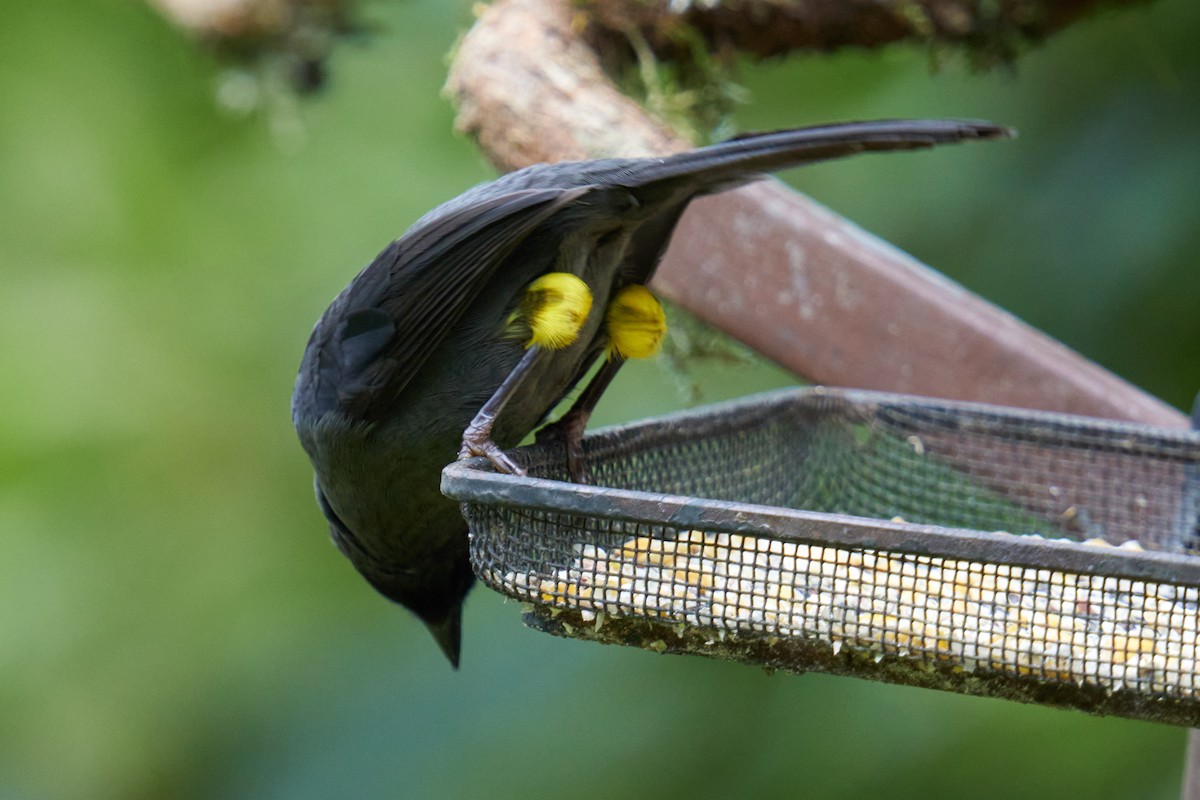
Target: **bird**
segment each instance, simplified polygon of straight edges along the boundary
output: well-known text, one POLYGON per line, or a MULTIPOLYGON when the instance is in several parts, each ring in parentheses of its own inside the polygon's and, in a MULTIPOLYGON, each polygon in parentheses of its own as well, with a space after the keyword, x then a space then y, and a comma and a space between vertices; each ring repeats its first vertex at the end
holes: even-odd
POLYGON ((944 143, 1010 137, 1012 130, 986 122, 936 119, 851 122, 751 134, 663 157, 613 158, 532 165, 476 186, 426 213, 355 276, 315 324, 303 355, 290 404, 294 426, 313 467, 316 499, 335 544, 372 587, 422 620, 454 669, 460 661, 463 602, 475 580, 468 559, 468 531, 457 504, 440 494, 440 470, 461 455, 483 454, 505 471, 520 471, 503 453, 537 428, 600 358, 607 359, 559 429, 574 437, 625 355, 618 341, 635 355, 652 352, 661 333, 659 314, 641 292, 653 274, 685 209, 693 198, 733 188, 783 168, 865 152, 920 149, 944 143))

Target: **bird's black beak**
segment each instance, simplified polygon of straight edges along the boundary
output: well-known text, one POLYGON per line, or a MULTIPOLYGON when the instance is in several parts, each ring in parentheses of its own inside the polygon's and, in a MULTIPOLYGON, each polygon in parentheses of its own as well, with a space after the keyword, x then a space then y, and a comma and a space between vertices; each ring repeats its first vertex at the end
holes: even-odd
POLYGON ((458 670, 460 655, 462 602, 454 607, 443 621, 435 623, 426 621, 425 623, 432 636, 453 667, 458 670))

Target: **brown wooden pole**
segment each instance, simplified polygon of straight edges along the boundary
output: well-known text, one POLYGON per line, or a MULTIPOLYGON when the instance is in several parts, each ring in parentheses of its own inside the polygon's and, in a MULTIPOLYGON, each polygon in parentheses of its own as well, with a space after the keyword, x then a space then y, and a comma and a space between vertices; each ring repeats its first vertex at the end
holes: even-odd
POLYGON ((1187 424, 1182 414, 841 217, 772 180, 732 193, 698 201, 684 218, 653 284, 658 291, 803 377, 814 382, 986 402, 1175 426, 1187 424))

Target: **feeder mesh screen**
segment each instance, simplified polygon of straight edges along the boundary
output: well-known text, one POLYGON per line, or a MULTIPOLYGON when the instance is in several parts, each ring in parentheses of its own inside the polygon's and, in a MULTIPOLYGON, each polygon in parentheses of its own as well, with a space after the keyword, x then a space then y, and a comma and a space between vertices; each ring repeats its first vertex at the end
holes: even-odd
MULTIPOLYGON (((484 581, 507 595, 538 605, 539 626, 564 634, 628 642, 664 649, 722 655, 797 670, 813 668, 967 691, 963 676, 972 676, 973 692, 1032 698, 1047 683, 1072 688, 1051 702, 1133 716, 1147 716, 1110 699, 1113 692, 1185 701, 1176 720, 1191 724, 1200 696, 1196 643, 1200 588, 1187 582, 1048 568, 1032 560, 998 563, 903 546, 865 548, 830 545, 808 528, 787 535, 735 532, 622 513, 580 513, 466 499, 474 567, 484 581), (1015 680, 990 693, 977 686, 986 676, 1015 680), (746 650, 717 642, 753 642, 746 650)), ((590 485, 963 529, 1086 541, 1099 552, 1188 551, 1196 545, 1200 436, 1071 418, 877 396, 813 391, 771 395, 764 400, 596 434, 585 440, 590 485)), ((562 452, 551 445, 515 451, 533 475, 565 481, 562 452)))

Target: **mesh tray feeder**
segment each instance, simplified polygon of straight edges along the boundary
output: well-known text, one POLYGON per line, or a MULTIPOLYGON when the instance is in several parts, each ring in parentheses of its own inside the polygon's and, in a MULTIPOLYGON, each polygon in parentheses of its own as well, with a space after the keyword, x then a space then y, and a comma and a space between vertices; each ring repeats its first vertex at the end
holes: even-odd
POLYGON ((498 475, 481 459, 450 465, 443 474, 443 492, 463 502, 475 571, 492 589, 530 604, 525 624, 561 636, 744 661, 793 672, 818 671, 1192 726, 1200 726, 1200 558, 1189 551, 1197 545, 1200 498, 1200 434, 1061 415, 865 392, 805 389, 779 392, 597 432, 584 439, 589 485, 568 483, 562 446, 555 443, 515 449, 511 455, 531 477, 498 475))

